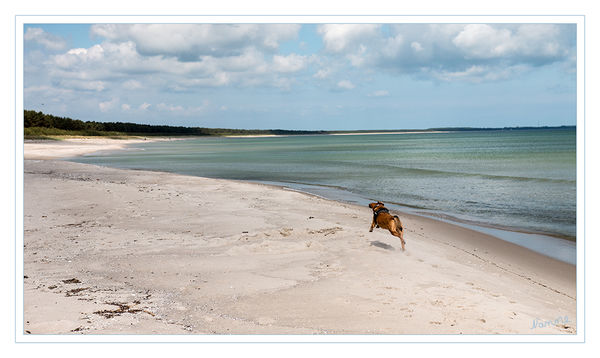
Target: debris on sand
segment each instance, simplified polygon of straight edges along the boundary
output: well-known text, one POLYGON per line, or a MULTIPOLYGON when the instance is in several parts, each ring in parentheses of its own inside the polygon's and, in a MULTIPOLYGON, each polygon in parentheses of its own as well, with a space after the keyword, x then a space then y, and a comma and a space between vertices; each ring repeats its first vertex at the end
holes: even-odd
POLYGON ((118 308, 114 310, 104 310, 93 312, 96 314, 103 316, 108 319, 117 316, 119 316, 124 313, 130 313, 134 314, 138 313, 143 312, 147 313, 154 317, 155 314, 145 309, 137 308, 133 308, 141 302, 137 301, 130 305, 130 304, 114 302, 106 302, 106 304, 111 305, 117 306, 118 308))
POLYGON ((73 279, 63 280, 62 281, 63 283, 68 284, 74 284, 81 283, 81 281, 76 278, 71 278, 73 279))

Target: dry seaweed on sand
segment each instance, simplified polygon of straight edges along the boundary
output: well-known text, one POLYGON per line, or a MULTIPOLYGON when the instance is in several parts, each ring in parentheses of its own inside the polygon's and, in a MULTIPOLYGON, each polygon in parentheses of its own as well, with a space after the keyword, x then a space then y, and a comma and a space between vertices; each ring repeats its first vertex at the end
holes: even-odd
POLYGON ((141 302, 137 301, 132 305, 124 303, 112 302, 106 302, 106 304, 111 305, 117 306, 119 308, 112 310, 100 310, 93 313, 106 317, 104 318, 111 318, 126 313, 130 313, 134 314, 138 313, 143 312, 150 314, 151 316, 155 316, 155 314, 147 310, 139 308, 133 308, 141 302))

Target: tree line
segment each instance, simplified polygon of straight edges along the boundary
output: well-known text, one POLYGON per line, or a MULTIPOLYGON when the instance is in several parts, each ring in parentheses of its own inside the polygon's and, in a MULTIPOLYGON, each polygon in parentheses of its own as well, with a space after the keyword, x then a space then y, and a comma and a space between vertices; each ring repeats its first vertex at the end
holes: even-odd
MULTIPOLYGON (((24 110, 24 127, 27 129, 37 129, 41 128, 54 129, 62 131, 73 132, 84 135, 145 135, 149 136, 154 135, 201 136, 247 135, 266 135, 270 134, 279 135, 296 135, 319 134, 326 134, 329 132, 323 131, 304 131, 273 129, 267 130, 257 130, 214 128, 156 125, 151 125, 122 122, 105 122, 85 121, 46 114, 39 111, 24 110)), ((35 131, 31 130, 30 133, 35 131)))
MULTIPOLYGON (((85 121, 47 114, 30 110, 24 110, 24 117, 25 137, 43 137, 49 135, 73 135, 96 136, 138 135, 147 136, 215 136, 238 135, 305 135, 345 133, 367 134, 374 132, 393 132, 399 130, 370 130, 348 131, 318 131, 284 130, 280 129, 258 130, 193 127, 137 124, 125 122, 105 122, 85 121)), ((425 129, 425 131, 488 131, 544 129, 575 129, 575 126, 566 126, 548 127, 520 127, 486 128, 456 127, 425 129)), ((402 130, 408 132, 421 130, 402 130)))

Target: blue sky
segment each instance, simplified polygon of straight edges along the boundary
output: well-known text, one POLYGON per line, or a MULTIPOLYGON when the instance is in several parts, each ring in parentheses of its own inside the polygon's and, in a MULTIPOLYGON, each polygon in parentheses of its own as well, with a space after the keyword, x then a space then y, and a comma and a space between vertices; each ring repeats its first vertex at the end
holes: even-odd
POLYGON ((230 128, 335 129, 412 129, 442 127, 491 127, 543 125, 575 125, 576 118, 576 26, 567 24, 282 24, 27 24, 24 29, 24 108, 84 120, 134 122, 138 123, 230 128))

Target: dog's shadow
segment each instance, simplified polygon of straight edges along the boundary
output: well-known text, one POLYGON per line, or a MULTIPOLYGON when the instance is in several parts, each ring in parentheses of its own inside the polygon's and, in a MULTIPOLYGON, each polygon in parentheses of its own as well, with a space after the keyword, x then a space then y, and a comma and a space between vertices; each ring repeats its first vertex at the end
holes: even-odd
POLYGON ((385 243, 378 241, 370 241, 370 246, 374 246, 387 250, 394 251, 395 249, 394 247, 385 243))

